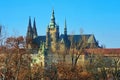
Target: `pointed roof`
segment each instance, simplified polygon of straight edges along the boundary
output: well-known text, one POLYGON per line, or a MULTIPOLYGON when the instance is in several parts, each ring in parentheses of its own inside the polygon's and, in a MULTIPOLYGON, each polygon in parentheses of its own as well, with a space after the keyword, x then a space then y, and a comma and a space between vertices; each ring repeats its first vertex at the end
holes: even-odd
POLYGON ((54 8, 52 12, 51 20, 55 20, 54 12, 54 8))
POLYGON ((51 19, 50 24, 50 28, 55 28, 56 26, 54 13, 54 9, 53 8, 51 19))
POLYGON ((88 40, 88 43, 96 43, 96 41, 94 35, 91 35, 88 40))
POLYGON ((28 27, 32 27, 31 22, 31 17, 29 15, 29 20, 28 27))
POLYGON ((33 28, 36 28, 36 24, 35 17, 33 23, 33 28))
POLYGON ((27 32, 27 37, 32 38, 32 32, 33 34, 31 22, 31 17, 29 15, 29 19, 27 32))
POLYGON ((67 35, 67 27, 66 20, 65 18, 65 23, 64 30, 64 34, 67 35))
POLYGON ((29 17, 29 21, 28 26, 28 31, 31 32, 32 30, 31 19, 30 15, 29 17))
POLYGON ((65 28, 67 28, 66 18, 65 21, 65 28))
POLYGON ((33 26, 33 32, 34 36, 38 37, 37 36, 37 34, 36 23, 35 19, 34 17, 33 26))
POLYGON ((1 24, 0 27, 0 35, 1 37, 2 28, 1 24))

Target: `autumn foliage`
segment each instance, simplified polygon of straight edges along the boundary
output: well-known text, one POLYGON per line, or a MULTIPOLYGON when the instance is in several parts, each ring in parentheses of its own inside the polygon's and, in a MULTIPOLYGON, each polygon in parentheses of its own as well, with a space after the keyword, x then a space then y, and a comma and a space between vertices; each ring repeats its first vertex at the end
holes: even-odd
MULTIPOLYGON (((72 64, 66 62, 68 61, 62 61, 57 63, 53 63, 50 65, 46 67, 40 67, 40 66, 36 64, 33 66, 31 66, 32 59, 31 56, 32 52, 33 54, 33 49, 27 49, 26 46, 24 37, 20 36, 21 37, 10 37, 6 39, 5 44, 4 46, 0 46, 0 79, 7 80, 42 80, 99 80, 97 79, 107 80, 109 73, 109 78, 112 74, 112 78, 113 78, 116 80, 118 79, 120 62, 118 58, 117 60, 116 58, 114 66, 115 68, 114 72, 111 67, 110 69, 112 70, 106 70, 105 68, 106 63, 102 56, 99 56, 95 59, 95 55, 93 59, 92 57, 92 55, 90 55, 90 56, 93 60, 92 61, 92 63, 89 63, 89 62, 84 66, 79 63, 79 65, 77 65, 77 61, 80 55, 82 55, 82 53, 84 50, 84 48, 79 48, 79 49, 74 47, 69 50, 71 51, 67 51, 67 55, 69 52, 74 55, 71 55, 71 57, 74 58, 74 59, 76 63, 72 64), (97 70, 97 67, 98 69, 100 65, 100 71, 97 70)), ((109 63, 111 62, 106 62, 109 63)))

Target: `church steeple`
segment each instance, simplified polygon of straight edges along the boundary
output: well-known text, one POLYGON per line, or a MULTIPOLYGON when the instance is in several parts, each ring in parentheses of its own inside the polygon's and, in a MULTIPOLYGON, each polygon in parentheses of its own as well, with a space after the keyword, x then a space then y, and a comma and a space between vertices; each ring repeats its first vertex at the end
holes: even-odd
POLYGON ((36 23, 35 19, 34 17, 33 26, 33 38, 35 38, 39 35, 37 35, 36 23))
POLYGON ((65 20, 64 31, 64 35, 67 35, 67 29, 66 18, 65 20))
POLYGON ((52 12, 50 23, 47 28, 46 41, 46 48, 51 49, 53 51, 55 51, 57 48, 57 44, 59 40, 59 27, 56 23, 55 20, 54 9, 52 12))
POLYGON ((0 24, 0 36, 1 38, 2 27, 0 24))
POLYGON ((52 14, 50 24, 50 28, 55 28, 56 26, 54 13, 54 11, 53 9, 52 14))
POLYGON ((29 38, 33 38, 33 36, 32 32, 33 34, 31 22, 31 17, 29 17, 29 21, 28 25, 27 36, 25 37, 29 38))
POLYGON ((29 15, 29 22, 28 26, 31 26, 31 17, 29 15))

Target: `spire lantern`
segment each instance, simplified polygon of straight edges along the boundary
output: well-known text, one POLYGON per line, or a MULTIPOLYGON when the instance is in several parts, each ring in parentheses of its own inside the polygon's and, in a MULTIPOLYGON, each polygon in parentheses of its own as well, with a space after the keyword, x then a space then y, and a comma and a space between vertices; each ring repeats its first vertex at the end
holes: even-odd
POLYGON ((55 20, 54 11, 53 9, 52 13, 51 20, 55 20))
POLYGON ((53 9, 52 13, 50 25, 50 28, 55 28, 56 26, 54 13, 54 11, 53 9))

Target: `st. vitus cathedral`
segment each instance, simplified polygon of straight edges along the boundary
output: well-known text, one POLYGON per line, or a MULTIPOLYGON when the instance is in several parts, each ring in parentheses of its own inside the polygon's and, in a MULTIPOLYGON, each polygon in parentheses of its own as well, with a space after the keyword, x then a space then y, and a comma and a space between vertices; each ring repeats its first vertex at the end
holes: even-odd
POLYGON ((47 28, 46 31, 46 35, 40 35, 39 37, 37 33, 36 22, 34 18, 33 25, 32 25, 31 21, 31 17, 29 17, 28 29, 27 30, 26 40, 27 48, 37 48, 35 47, 39 48, 43 43, 45 44, 45 48, 49 50, 52 50, 53 52, 57 50, 65 50, 66 48, 69 49, 71 45, 71 36, 73 39, 74 43, 79 43, 79 42, 82 38, 83 37, 84 37, 86 41, 85 41, 87 44, 86 48, 90 48, 92 45, 92 48, 97 48, 99 47, 98 43, 95 38, 93 34, 86 34, 88 35, 84 34, 78 35, 71 34, 67 34, 67 26, 66 21, 65 19, 64 28, 64 34, 60 34, 59 31, 59 27, 60 27, 57 23, 56 25, 55 18, 54 9, 52 12, 51 19, 49 25, 45 28, 47 28))

